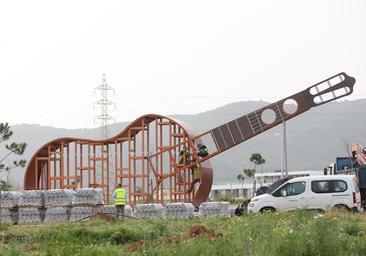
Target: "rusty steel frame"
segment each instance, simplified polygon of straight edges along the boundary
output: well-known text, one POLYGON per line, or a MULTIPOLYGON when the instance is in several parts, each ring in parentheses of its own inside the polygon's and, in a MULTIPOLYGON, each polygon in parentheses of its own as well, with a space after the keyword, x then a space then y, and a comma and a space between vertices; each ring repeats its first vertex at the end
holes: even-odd
MULTIPOLYGON (((104 140, 95 140, 65 137, 51 141, 40 148, 28 163, 24 178, 24 189, 28 190, 33 189, 38 190, 62 188, 72 189, 85 188, 99 188, 103 189, 106 203, 111 202, 111 195, 117 183, 121 183, 128 191, 128 203, 132 205, 139 203, 160 203, 164 201, 177 202, 193 202, 196 193, 196 189, 191 193, 187 193, 193 179, 192 167, 187 167, 186 163, 178 164, 178 154, 185 146, 191 153, 195 151, 194 144, 191 140, 195 136, 190 128, 181 121, 160 115, 151 114, 142 116, 133 122, 117 136, 104 140)), ((208 160, 200 167, 206 170, 200 184, 211 188, 212 182, 212 168, 208 160)), ((205 198, 209 196, 209 191, 199 197, 205 198)))
POLYGON ((63 138, 52 141, 43 146, 33 157, 27 167, 24 180, 24 189, 39 189, 93 187, 101 187, 104 191, 105 200, 109 203, 112 186, 110 179, 111 171, 114 171, 114 184, 119 183, 128 190, 128 204, 155 202, 162 203, 166 200, 172 202, 191 202, 196 206, 207 200, 212 186, 213 172, 209 159, 233 147, 307 111, 312 107, 316 107, 351 94, 356 80, 344 73, 340 73, 316 84, 300 92, 196 136, 192 132, 186 124, 175 119, 159 115, 145 115, 136 120, 119 134, 113 138, 101 141, 72 138, 63 138), (191 193, 187 192, 193 179, 193 169, 197 165, 201 170, 200 185, 191 193), (202 158, 197 155, 196 143, 204 143, 209 146, 209 156, 202 158), (178 162, 178 154, 183 149, 187 149, 192 156, 191 161, 178 162), (70 170, 70 147, 73 143, 75 152, 74 173, 70 170), (288 112, 285 107, 287 101, 296 102, 296 108, 294 112, 288 112), (110 149, 114 144, 114 166, 110 169, 110 149), (88 162, 84 165, 83 154, 83 146, 87 146, 88 162), (269 111, 274 119, 269 121, 264 117, 269 111), (127 147, 127 160, 123 156, 123 145, 127 147), (83 171, 87 171, 88 181, 84 182, 83 171), (100 146, 101 157, 96 156, 100 146), (66 155, 66 176, 64 171, 66 155), (164 192, 168 193, 167 198, 164 197, 164 192))

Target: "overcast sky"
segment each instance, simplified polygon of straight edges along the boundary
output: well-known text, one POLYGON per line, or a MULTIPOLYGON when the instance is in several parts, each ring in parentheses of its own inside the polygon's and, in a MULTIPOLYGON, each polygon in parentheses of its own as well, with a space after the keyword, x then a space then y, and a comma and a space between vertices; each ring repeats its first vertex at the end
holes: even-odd
POLYGON ((93 92, 102 80, 102 74, 106 73, 108 84, 116 89, 116 95, 110 98, 117 104, 117 109, 111 113, 117 122, 132 120, 145 113, 174 114, 193 114, 212 109, 232 102, 252 99, 256 100, 275 101, 302 90, 334 74, 344 71, 356 78, 355 93, 347 99, 366 98, 366 1, 361 0, 297 1, 151 1, 100 1, 0 0, 0 121, 13 124, 32 123, 69 128, 84 128, 95 127, 93 117, 99 114, 93 107, 93 102, 99 99, 93 92))

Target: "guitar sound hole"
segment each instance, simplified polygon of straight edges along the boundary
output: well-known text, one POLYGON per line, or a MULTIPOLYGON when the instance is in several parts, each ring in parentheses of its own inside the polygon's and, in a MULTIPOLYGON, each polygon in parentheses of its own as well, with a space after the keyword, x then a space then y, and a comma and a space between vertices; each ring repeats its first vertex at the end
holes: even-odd
POLYGON ((297 111, 298 107, 298 106, 297 102, 293 99, 287 99, 283 104, 283 109, 286 114, 293 114, 297 111))
POLYGON ((270 109, 267 109, 263 111, 261 115, 261 119, 263 123, 268 124, 269 124, 273 123, 276 119, 276 114, 274 110, 270 109))

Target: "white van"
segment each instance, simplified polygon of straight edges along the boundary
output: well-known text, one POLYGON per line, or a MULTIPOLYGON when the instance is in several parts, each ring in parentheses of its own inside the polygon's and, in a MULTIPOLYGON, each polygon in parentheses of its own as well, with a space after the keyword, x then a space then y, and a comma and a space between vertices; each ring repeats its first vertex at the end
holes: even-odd
POLYGON ((282 211, 289 211, 298 208, 302 208, 326 211, 334 209, 354 211, 361 211, 361 199, 359 187, 356 177, 353 175, 334 175, 330 176, 310 176, 291 179, 269 194, 260 195, 252 198, 248 206, 248 212, 282 211))

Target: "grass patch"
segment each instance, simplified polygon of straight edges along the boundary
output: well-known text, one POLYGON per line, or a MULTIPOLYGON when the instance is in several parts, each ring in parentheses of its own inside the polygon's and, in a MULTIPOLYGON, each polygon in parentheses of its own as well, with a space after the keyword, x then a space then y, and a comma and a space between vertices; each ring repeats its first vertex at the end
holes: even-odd
POLYGON ((234 218, 195 218, 183 220, 136 220, 112 222, 97 220, 75 223, 35 225, 4 226, 0 231, 0 255, 122 255, 126 254, 139 255, 298 255, 366 255, 366 214, 351 214, 333 213, 317 215, 304 210, 299 210, 291 213, 255 214, 234 218), (201 227, 205 230, 201 234, 198 229, 192 235, 192 227, 201 227))

